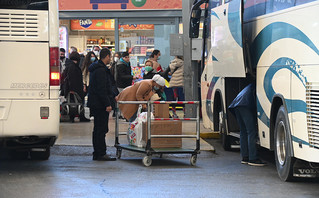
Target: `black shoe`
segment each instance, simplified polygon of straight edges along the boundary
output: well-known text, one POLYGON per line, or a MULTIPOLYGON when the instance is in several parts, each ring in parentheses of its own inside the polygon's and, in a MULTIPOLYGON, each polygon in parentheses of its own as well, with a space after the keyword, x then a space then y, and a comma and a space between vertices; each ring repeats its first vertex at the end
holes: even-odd
POLYGON ((249 158, 247 157, 243 157, 241 161, 241 164, 248 164, 249 162, 249 158))
POLYGON ((255 166, 260 166, 258 167, 264 166, 267 164, 263 162, 259 159, 255 159, 257 160, 249 160, 248 165, 255 166))
POLYGON ((86 117, 81 117, 80 120, 80 122, 90 122, 90 119, 84 118, 86 117))
POLYGON ((93 160, 100 161, 116 161, 116 158, 108 156, 109 155, 105 155, 101 156, 93 156, 93 160))

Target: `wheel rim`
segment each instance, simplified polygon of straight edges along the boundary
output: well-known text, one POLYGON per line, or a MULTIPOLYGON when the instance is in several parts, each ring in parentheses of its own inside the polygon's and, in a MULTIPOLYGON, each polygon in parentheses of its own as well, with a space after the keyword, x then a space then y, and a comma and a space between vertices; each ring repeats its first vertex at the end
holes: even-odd
POLYGON ((285 162, 286 156, 286 129, 283 121, 280 121, 278 125, 277 132, 276 142, 277 158, 280 165, 283 166, 285 162))

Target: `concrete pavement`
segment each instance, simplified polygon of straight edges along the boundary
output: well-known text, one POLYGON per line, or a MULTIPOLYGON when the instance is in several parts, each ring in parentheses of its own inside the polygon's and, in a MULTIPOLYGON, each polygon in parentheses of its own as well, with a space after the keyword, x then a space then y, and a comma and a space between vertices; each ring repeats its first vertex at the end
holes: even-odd
MULTIPOLYGON (((77 119, 74 123, 66 122, 60 122, 60 133, 58 138, 55 145, 69 145, 88 146, 92 146, 92 141, 93 121, 89 122, 79 122, 77 119)), ((115 140, 115 119, 110 116, 109 123, 109 131, 106 136, 106 143, 108 147, 114 146, 115 140)), ((196 125, 194 121, 183 121, 183 129, 182 127, 183 134, 196 134, 196 125)), ((183 148, 195 148, 195 143, 196 143, 195 139, 183 138, 183 148)), ((200 146, 201 150, 210 151, 214 151, 214 147, 201 138, 200 142, 200 146)), ((120 131, 122 132, 127 131, 128 127, 129 127, 128 123, 121 119, 119 123, 120 125, 120 131)), ((127 144, 127 136, 120 136, 120 144, 127 144)), ((200 131, 203 132, 209 132, 210 130, 204 128, 201 122, 200 131)))

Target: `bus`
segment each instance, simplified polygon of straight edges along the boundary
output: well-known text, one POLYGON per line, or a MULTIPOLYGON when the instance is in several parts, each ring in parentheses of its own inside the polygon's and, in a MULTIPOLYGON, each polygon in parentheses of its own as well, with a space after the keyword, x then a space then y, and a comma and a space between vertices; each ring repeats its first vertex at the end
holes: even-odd
POLYGON ((202 59, 201 90, 203 123, 205 127, 220 132, 222 143, 225 150, 230 150, 239 137, 239 127, 234 116, 229 112, 228 107, 237 94, 247 85, 252 82, 256 82, 256 113, 260 146, 274 151, 277 171, 280 178, 284 181, 288 181, 298 177, 319 177, 319 49, 319 0, 195 0, 191 9, 189 34, 191 38, 199 37, 199 26, 204 9, 204 18, 202 59))
POLYGON ((16 155, 45 160, 49 158, 50 154, 50 148, 55 142, 59 133, 59 81, 60 77, 59 68, 59 33, 58 4, 57 0, 1 0, 0 3, 0 109, 0 144, 1 148, 12 149, 16 155))

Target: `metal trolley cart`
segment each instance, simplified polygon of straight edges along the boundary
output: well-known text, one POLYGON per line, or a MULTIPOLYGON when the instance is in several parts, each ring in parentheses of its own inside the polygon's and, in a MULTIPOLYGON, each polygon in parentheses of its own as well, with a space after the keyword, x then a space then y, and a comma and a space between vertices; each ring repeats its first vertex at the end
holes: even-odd
POLYGON ((144 153, 146 154, 142 161, 145 166, 150 166, 152 163, 152 154, 159 154, 161 158, 163 154, 191 154, 190 164, 194 166, 197 160, 197 156, 200 152, 200 129, 199 106, 199 101, 185 101, 181 102, 173 101, 142 101, 144 102, 138 101, 119 101, 116 105, 116 112, 115 135, 115 146, 117 150, 116 153, 117 158, 120 159, 121 157, 122 150, 127 150, 135 152, 144 153), (142 148, 127 144, 119 144, 119 136, 123 135, 127 135, 127 132, 119 132, 119 113, 118 104, 147 104, 147 139, 146 146, 142 148), (173 120, 188 121, 196 121, 196 135, 152 135, 151 126, 151 120, 159 121, 157 120, 170 120, 175 121, 173 120), (150 106, 154 104, 191 104, 196 105, 197 114, 196 118, 151 118, 151 110, 150 106), (196 139, 196 148, 192 149, 180 148, 152 148, 152 142, 151 144, 153 138, 192 138, 196 139))

